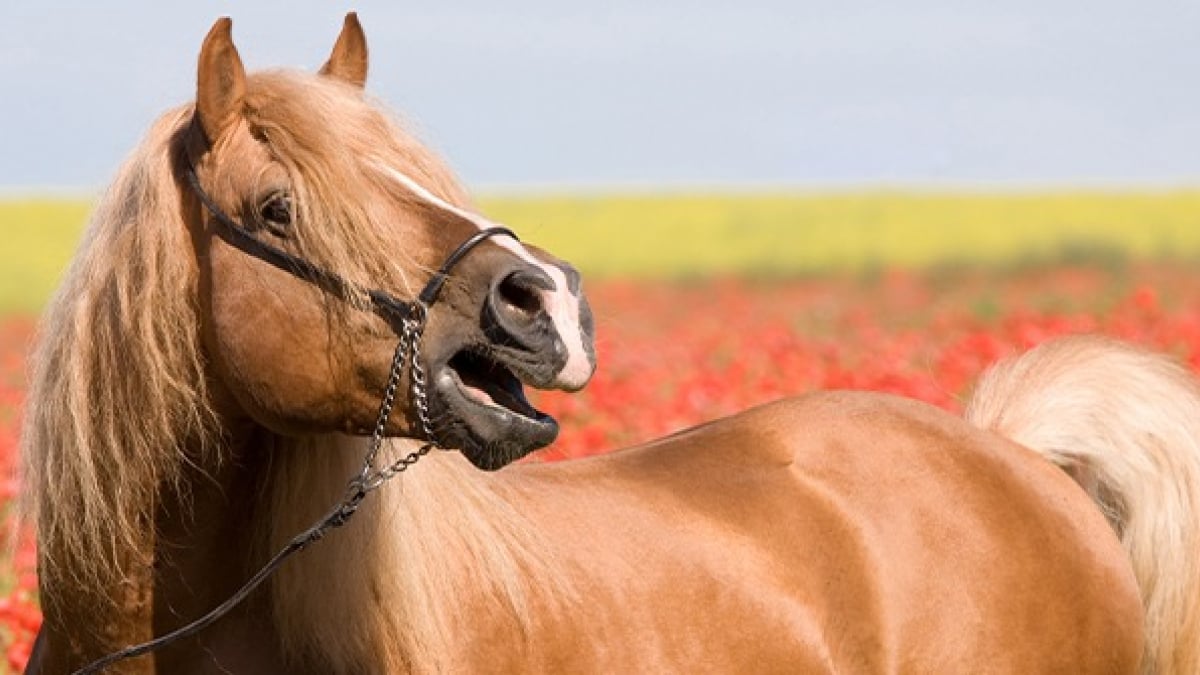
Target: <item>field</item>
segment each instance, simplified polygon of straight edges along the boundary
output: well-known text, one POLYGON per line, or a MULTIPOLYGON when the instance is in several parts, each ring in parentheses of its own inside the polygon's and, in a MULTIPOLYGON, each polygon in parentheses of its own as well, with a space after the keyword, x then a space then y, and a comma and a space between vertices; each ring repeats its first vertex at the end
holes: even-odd
MULTIPOLYGON (((1062 333, 1097 330, 1168 351, 1200 367, 1200 213, 1200 192, 1145 194, 948 195, 873 194, 484 199, 487 213, 518 228, 525 238, 580 264, 597 318, 599 373, 582 395, 540 394, 535 404, 561 419, 563 434, 538 460, 551 460, 603 452, 778 397, 824 388, 867 388, 909 395, 955 411, 980 370, 996 358, 1062 333)), ((10 502, 19 489, 12 473, 24 385, 25 351, 33 335, 35 318, 78 236, 86 203, 0 202, 0 230, 6 237, 0 260, 0 502, 10 502)), ((34 595, 33 552, 27 541, 10 555, 0 576, 0 637, 9 669, 20 670, 40 620, 34 595)))
MULTIPOLYGON (((479 206, 493 219, 516 227, 525 239, 574 262, 590 278, 676 279, 721 275, 784 278, 839 272, 864 272, 897 267, 913 269, 953 266, 1007 266, 1077 260, 1162 259, 1200 259, 1200 190, 1171 191, 983 194, 886 192, 813 194, 765 194, 519 197, 483 197, 479 206)), ((87 200, 27 200, 0 202, 0 230, 5 236, 0 252, 0 313, 35 313, 51 291, 78 238, 89 207, 87 200)))

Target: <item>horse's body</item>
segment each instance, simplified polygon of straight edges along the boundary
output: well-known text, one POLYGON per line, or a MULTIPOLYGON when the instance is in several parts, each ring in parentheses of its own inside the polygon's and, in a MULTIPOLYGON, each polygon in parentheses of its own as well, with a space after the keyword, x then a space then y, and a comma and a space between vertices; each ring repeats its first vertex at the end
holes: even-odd
POLYGON ((776 403, 644 446, 585 462, 521 467, 504 477, 521 496, 511 500, 567 565, 578 597, 572 604, 533 613, 538 623, 525 635, 508 616, 491 624, 458 626, 462 635, 483 638, 453 656, 460 672, 571 672, 666 672, 680 670, 837 673, 1131 672, 1141 655, 1141 610, 1135 581, 1107 524, 1069 478, 1034 454, 921 403, 870 394, 829 393, 776 403))
MULTIPOLYGON (((493 238, 464 255, 416 335, 427 384, 408 370, 388 420, 381 465, 416 449, 427 432, 462 451, 431 453, 406 474, 369 495, 354 520, 287 562, 264 588, 211 628, 120 666, 127 672, 199 673, 456 672, 945 672, 1195 673, 1200 666, 1200 526, 1200 396, 1192 376, 1165 359, 1097 338, 1060 341, 993 370, 972 401, 967 421, 913 401, 862 393, 815 394, 770 405, 632 449, 584 461, 499 467, 553 438, 554 424, 525 403, 519 384, 576 389, 593 367, 590 317, 573 270, 536 249, 493 238)), ((455 246, 485 226, 440 164, 362 98, 366 44, 352 16, 320 76, 280 73, 246 76, 223 21, 213 28, 201 52, 196 104, 166 115, 119 176, 47 318, 23 438, 31 506, 37 512, 44 623, 30 672, 64 673, 118 649, 176 629, 226 599, 276 550, 340 499, 362 460, 362 437, 372 429, 395 344, 408 325, 359 296, 366 287, 407 298, 455 246), (307 275, 242 246, 217 221, 338 275, 307 275)))

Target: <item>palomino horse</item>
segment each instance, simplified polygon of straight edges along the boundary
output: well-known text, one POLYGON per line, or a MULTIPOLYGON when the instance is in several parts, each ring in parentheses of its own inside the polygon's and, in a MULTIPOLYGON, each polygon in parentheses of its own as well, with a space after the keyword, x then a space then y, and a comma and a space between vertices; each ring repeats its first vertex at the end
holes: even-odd
POLYGON ((553 439, 557 427, 525 401, 521 385, 577 389, 594 369, 589 312, 572 268, 496 229, 475 213, 445 167, 362 94, 368 51, 352 14, 321 73, 244 72, 226 19, 217 22, 200 49, 197 102, 165 114, 119 173, 45 319, 23 437, 29 507, 36 513, 44 623, 30 671, 60 674, 184 625, 229 597, 282 545, 341 499, 384 408, 379 467, 420 451, 427 436, 462 452, 436 452, 362 501, 358 517, 283 565, 265 587, 206 629, 114 666, 124 672, 203 673, 486 672, 1196 673, 1200 668, 1200 527, 1200 394, 1191 376, 1164 358, 1094 337, 1055 342, 991 371, 974 397, 968 422, 918 402, 869 393, 824 392, 768 405, 633 449, 582 461, 500 467, 553 439), (444 262, 450 278, 418 291, 444 262))

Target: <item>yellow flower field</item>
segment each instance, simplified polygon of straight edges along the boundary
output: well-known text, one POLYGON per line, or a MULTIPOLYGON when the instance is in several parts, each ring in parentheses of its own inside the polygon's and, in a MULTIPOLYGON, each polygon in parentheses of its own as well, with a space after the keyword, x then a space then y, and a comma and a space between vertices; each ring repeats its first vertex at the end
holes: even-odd
POLYGON ((1200 191, 1133 193, 958 194, 882 192, 828 194, 765 194, 710 196, 579 197, 482 200, 488 214, 518 226, 525 237, 573 261, 592 275, 681 276, 712 272, 772 274, 818 273, 836 269, 860 270, 888 266, 919 267, 946 264, 1006 264, 1098 255, 1138 258, 1193 257, 1200 254, 1200 191))
MULTIPOLYGON (((586 275, 674 278, 721 274, 775 276, 808 275, 832 271, 862 272, 884 267, 925 267, 950 264, 1003 265, 1097 257, 1107 259, 1200 258, 1200 189, 1156 192, 958 193, 882 191, 821 193, 668 194, 583 196, 484 197, 479 207, 493 219, 515 226, 527 241, 542 245, 578 265, 586 275)), ((43 200, 0 200, 0 228, 4 243, 0 251, 0 313, 38 311, 70 255, 90 208, 86 200, 43 200)))

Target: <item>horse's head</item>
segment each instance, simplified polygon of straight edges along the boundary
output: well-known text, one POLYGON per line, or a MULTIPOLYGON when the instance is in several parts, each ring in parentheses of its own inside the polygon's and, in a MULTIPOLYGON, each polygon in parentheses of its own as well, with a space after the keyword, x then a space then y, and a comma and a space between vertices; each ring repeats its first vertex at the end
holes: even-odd
MULTIPOLYGON (((411 301, 450 253, 491 223, 470 210, 462 191, 442 163, 389 119, 362 91, 367 72, 367 48, 358 20, 350 14, 329 58, 319 74, 273 71, 247 75, 231 38, 229 19, 217 21, 201 48, 194 118, 180 160, 181 175, 194 168, 196 190, 184 190, 200 267, 200 307, 215 389, 231 416, 255 421, 281 434, 372 431, 403 322, 376 310, 366 289, 411 301), (269 247, 337 277, 334 282, 291 270, 261 252, 269 247), (229 235, 236 229, 267 245, 251 251, 229 235)), ((473 247, 456 265, 428 314, 420 344, 420 361, 428 376, 428 398, 434 435, 448 447, 457 447, 480 468, 497 468, 555 439, 557 423, 528 404, 521 386, 577 390, 587 382, 595 366, 590 313, 574 268, 508 236, 493 236, 473 247)), ((418 407, 402 385, 387 434, 421 437, 418 407)))

